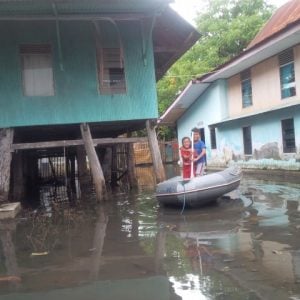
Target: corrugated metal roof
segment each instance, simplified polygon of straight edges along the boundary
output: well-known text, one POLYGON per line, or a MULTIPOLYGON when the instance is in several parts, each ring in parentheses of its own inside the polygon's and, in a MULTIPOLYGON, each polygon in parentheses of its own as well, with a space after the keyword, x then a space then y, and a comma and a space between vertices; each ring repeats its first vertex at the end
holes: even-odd
POLYGON ((295 22, 300 20, 300 0, 291 0, 284 5, 277 9, 270 19, 251 42, 246 49, 248 49, 268 38, 282 30, 295 22))

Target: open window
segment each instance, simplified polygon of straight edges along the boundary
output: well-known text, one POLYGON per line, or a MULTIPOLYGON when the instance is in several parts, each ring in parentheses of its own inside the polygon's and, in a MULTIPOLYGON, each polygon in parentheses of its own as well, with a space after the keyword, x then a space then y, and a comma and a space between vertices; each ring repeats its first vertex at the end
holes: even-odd
POLYGON ((54 96, 54 82, 53 75, 52 56, 51 45, 47 44, 25 44, 20 46, 20 51, 22 72, 23 94, 26 96, 54 96))

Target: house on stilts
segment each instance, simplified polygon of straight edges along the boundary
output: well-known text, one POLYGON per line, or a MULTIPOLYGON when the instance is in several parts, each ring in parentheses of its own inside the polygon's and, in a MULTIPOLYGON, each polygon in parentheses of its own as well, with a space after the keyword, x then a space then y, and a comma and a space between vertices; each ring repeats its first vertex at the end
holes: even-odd
POLYGON ((191 81, 177 98, 160 118, 160 124, 177 127, 179 140, 190 132, 192 128, 196 127, 200 128, 207 147, 207 162, 210 167, 224 167, 233 161, 248 169, 281 169, 283 174, 287 170, 300 171, 300 25, 300 1, 292 0, 276 10, 269 20, 244 51, 232 59, 211 72, 191 81))
MULTIPOLYGON (((131 173, 130 145, 139 139, 130 136, 132 132, 146 128, 154 165, 157 181, 165 179, 154 128, 158 115, 156 92, 156 83, 173 63, 198 40, 200 34, 169 7, 169 0, 63 0, 0 0, 0 163, 0 201, 18 200, 35 182, 44 157, 65 157, 67 162, 64 166, 72 185, 72 177, 76 160, 81 186, 87 173, 86 155, 87 155, 97 197, 101 201, 105 190, 106 171, 101 161, 106 161, 105 166, 113 179, 112 169, 116 145, 125 145, 127 150, 127 172, 131 173), (107 168, 107 160, 111 162, 107 168)), ((51 169, 55 162, 49 160, 51 169)))

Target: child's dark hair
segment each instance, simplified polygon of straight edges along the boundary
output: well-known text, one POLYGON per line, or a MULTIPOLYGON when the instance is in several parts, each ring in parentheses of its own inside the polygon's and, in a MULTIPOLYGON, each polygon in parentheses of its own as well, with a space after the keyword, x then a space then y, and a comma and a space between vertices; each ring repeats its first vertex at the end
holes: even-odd
POLYGON ((201 132, 199 128, 195 127, 191 130, 193 131, 191 132, 198 133, 200 134, 201 132))
POLYGON ((190 138, 186 136, 182 138, 182 144, 183 144, 185 139, 187 139, 191 142, 190 138))

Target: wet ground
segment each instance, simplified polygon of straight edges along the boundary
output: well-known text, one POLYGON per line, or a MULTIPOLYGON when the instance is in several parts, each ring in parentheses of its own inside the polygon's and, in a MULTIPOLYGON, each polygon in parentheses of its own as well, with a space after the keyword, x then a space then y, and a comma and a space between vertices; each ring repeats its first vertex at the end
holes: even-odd
MULTIPOLYGON (((87 195, 71 207, 64 201, 51 202, 44 194, 44 207, 34 210, 26 209, 13 221, 0 223, 0 300, 5 299, 50 299, 151 300, 246 299, 300 299, 300 185, 259 180, 244 175, 240 188, 228 197, 220 198, 216 205, 198 209, 188 210, 168 209, 159 207, 154 196, 153 180, 150 168, 138 169, 140 187, 138 191, 130 192, 115 192, 104 206, 97 205, 92 196, 87 195)), ((171 177, 175 170, 168 170, 171 177)))

